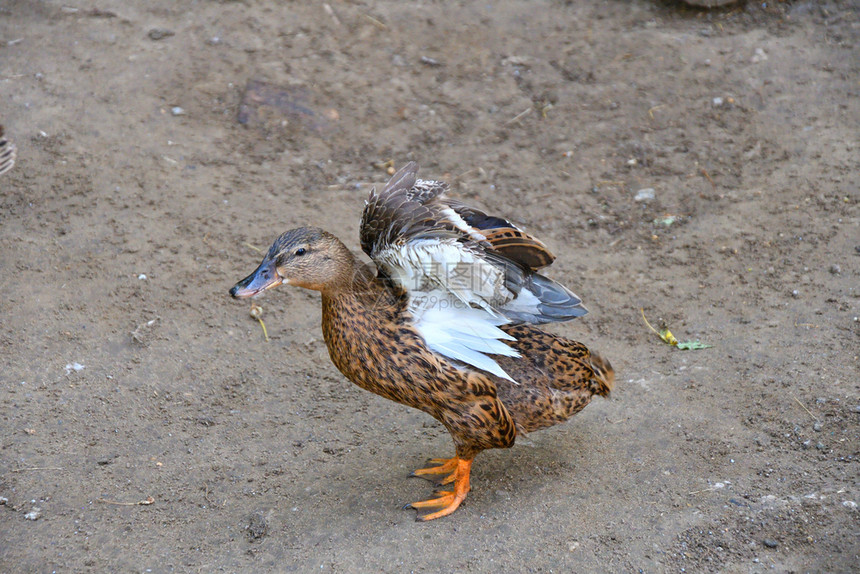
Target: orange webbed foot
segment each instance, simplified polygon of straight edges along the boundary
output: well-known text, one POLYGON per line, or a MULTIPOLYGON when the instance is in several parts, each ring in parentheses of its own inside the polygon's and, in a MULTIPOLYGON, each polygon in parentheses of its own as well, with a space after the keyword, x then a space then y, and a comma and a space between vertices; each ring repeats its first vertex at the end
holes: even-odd
POLYGON ((415 520, 422 521, 427 521, 446 516, 454 512, 466 497, 470 489, 470 472, 472 460, 466 460, 455 457, 451 459, 432 459, 429 463, 438 465, 414 471, 411 476, 418 476, 451 473, 438 484, 454 484, 454 491, 445 491, 441 490, 436 492, 436 498, 408 504, 404 508, 422 509, 427 508, 441 508, 437 511, 423 516, 419 515, 415 520))
POLYGON ((453 481, 457 469, 458 457, 448 459, 436 458, 428 460, 428 464, 434 465, 432 466, 416 470, 411 473, 409 477, 433 475, 450 474, 437 485, 448 484, 453 481))

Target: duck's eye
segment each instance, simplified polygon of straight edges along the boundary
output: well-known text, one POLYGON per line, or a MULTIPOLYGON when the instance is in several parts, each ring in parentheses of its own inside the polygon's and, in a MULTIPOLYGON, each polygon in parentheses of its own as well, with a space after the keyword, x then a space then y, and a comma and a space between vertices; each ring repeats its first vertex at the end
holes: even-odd
POLYGON ((306 254, 306 249, 302 247, 297 249, 294 254, 297 256, 301 256, 305 254, 306 254))

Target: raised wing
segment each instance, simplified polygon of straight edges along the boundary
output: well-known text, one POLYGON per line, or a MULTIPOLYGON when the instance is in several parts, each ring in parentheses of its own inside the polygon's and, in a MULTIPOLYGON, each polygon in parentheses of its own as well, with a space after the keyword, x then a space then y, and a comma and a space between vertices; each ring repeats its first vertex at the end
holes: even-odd
POLYGON ((442 182, 417 179, 418 165, 411 161, 394 175, 382 192, 371 191, 363 214, 360 233, 362 249, 374 260, 381 273, 408 291, 415 325, 431 349, 445 356, 505 378, 511 379, 489 355, 519 356, 505 341, 511 338, 498 327, 510 323, 540 323, 569 320, 587 313, 579 298, 563 286, 535 272, 555 259, 544 244, 505 219, 489 215, 446 196, 448 185, 442 182))

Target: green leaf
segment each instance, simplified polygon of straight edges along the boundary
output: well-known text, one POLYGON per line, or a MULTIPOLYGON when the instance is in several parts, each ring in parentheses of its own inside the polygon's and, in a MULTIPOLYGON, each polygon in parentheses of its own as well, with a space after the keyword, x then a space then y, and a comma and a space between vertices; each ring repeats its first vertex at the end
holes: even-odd
POLYGON ((675 216, 670 215, 665 217, 652 220, 654 224, 657 225, 671 226, 677 219, 675 216))
POLYGON ((684 342, 680 342, 677 344, 677 348, 683 350, 699 350, 713 347, 713 345, 708 344, 697 341, 688 341, 684 342))

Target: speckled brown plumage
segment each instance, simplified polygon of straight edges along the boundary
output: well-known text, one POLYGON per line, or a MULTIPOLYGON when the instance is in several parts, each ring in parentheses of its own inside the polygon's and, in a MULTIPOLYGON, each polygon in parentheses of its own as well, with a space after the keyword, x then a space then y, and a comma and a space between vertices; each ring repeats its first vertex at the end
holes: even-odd
POLYGON ((545 428, 565 421, 588 405, 593 395, 609 397, 614 381, 614 373, 610 364, 599 355, 591 351, 583 344, 550 334, 530 325, 519 325, 502 328, 517 339, 512 345, 522 354, 522 358, 498 357, 502 367, 522 384, 514 385, 502 378, 497 381, 499 399, 506 405, 520 431, 529 432, 545 428))
POLYGON ((332 361, 347 378, 364 389, 389 399, 426 412, 441 422, 451 434, 459 457, 470 459, 483 449, 513 446, 516 434, 515 421, 499 397, 492 375, 462 369, 429 351, 412 325, 403 294, 392 293, 383 281, 357 274, 351 288, 324 292, 322 298, 322 330, 332 361))
MULTIPOLYGON (((423 411, 440 421, 452 436, 456 452, 454 459, 431 459, 432 467, 416 471, 414 475, 447 474, 440 484, 453 484, 454 490, 438 492, 438 498, 406 506, 418 509, 440 509, 419 518, 427 520, 453 513, 468 493, 472 459, 484 449, 512 447, 518 433, 535 431, 565 421, 588 404, 593 395, 609 396, 614 377, 610 364, 580 344, 524 324, 506 324, 500 328, 514 340, 506 341, 520 356, 493 356, 509 378, 505 378, 452 360, 431 350, 415 323, 408 291, 382 273, 376 275, 356 258, 337 238, 318 228, 299 228, 283 234, 273 245, 257 270, 230 290, 234 297, 250 296, 282 283, 318 290, 322 293, 322 330, 332 362, 350 381, 373 393, 423 411)), ((373 241, 375 234, 387 234, 393 222, 374 228, 365 220, 362 241, 373 241)), ((400 184, 415 187, 414 177, 400 184)), ((540 258, 531 258, 536 268, 544 261, 540 258)), ((534 244, 528 244, 525 251, 538 249, 534 244)), ((509 236, 516 243, 516 234, 509 236)))

